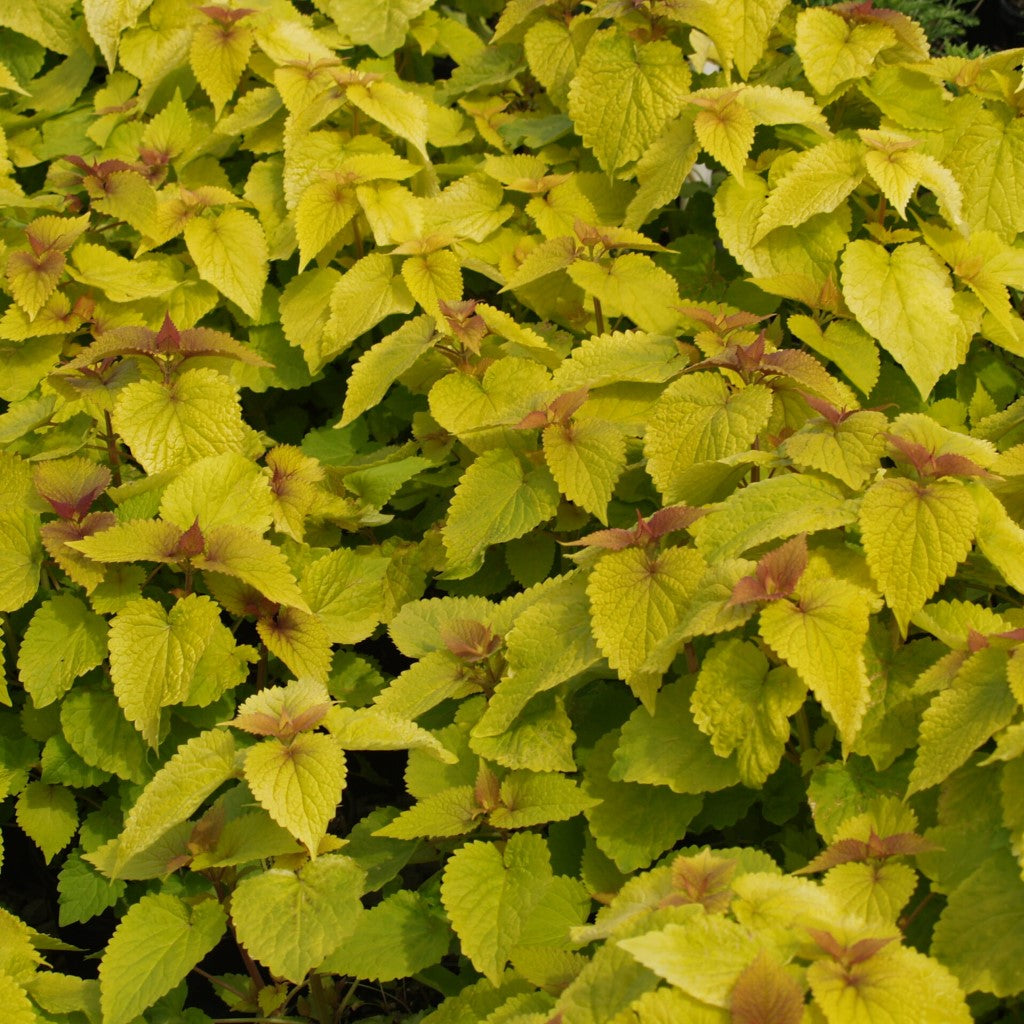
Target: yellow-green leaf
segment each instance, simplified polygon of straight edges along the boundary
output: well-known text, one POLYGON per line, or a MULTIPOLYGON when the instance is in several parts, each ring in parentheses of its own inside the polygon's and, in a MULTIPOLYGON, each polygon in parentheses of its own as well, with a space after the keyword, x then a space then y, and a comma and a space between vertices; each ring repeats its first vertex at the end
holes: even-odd
POLYGON ((836 12, 819 8, 800 10, 796 25, 796 51, 801 60, 807 79, 819 94, 828 95, 841 85, 869 75, 873 69, 876 57, 885 49, 895 45, 897 40, 892 28, 878 21, 848 21, 836 12))
POLYGON ((950 480, 936 480, 921 484, 910 479, 888 477, 872 485, 863 498, 860 513, 861 534, 871 573, 896 617, 901 632, 905 634, 911 616, 920 609, 969 552, 976 533, 978 510, 968 490, 961 483, 950 480))
POLYGON ((842 259, 842 295, 860 323, 902 366, 923 396, 927 396, 941 375, 960 365, 966 353, 961 347, 959 321, 954 312, 954 295, 948 272, 939 259, 927 246, 919 243, 903 243, 890 252, 875 242, 860 239, 848 244, 842 259))
POLYGON ((253 33, 249 27, 238 21, 224 22, 210 18, 194 30, 189 56, 191 67, 199 83, 209 96, 213 104, 215 116, 219 117, 222 109, 235 92, 242 74, 248 62, 253 43, 253 33))
POLYGON ((690 77, 683 53, 669 41, 641 43, 621 32, 610 30, 596 34, 587 46, 569 90, 569 112, 583 141, 594 153, 602 168, 610 172, 638 158, 681 110, 689 87, 690 77))
POLYGON ((253 318, 258 315, 268 272, 267 242, 259 222, 250 214, 241 210, 229 209, 215 215, 191 218, 184 231, 185 242, 201 278, 211 284, 253 318))

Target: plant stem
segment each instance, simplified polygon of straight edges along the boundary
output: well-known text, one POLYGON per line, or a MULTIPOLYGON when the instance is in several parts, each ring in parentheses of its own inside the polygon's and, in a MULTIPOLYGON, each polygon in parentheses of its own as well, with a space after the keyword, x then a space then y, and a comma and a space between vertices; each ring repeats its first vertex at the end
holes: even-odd
POLYGON ((309 975, 308 982, 310 1001, 310 1009, 319 1024, 332 1024, 333 1015, 327 991, 324 984, 322 975, 314 973, 309 975))
POLYGON ((117 436, 113 428, 110 412, 104 410, 104 420, 106 433, 104 438, 111 471, 112 481, 115 486, 120 486, 122 482, 120 457, 117 445, 117 436))
POLYGON ((247 1000, 249 996, 232 985, 210 974, 201 968, 196 966, 193 971, 210 982, 213 985, 231 993, 243 1001, 247 1000))
POLYGON ((905 933, 924 908, 928 905, 935 895, 935 891, 929 891, 920 901, 910 914, 901 918, 898 922, 901 931, 905 933))
POLYGON ((333 1020, 333 1024, 338 1024, 340 1021, 344 1012, 351 1002, 353 998, 360 979, 354 978, 341 1001, 336 1008, 333 1020))
POLYGON ((602 306, 600 300, 595 297, 594 300, 594 309, 597 333, 602 335, 605 331, 605 324, 602 306))
POLYGON ((259 649, 259 660, 257 665, 256 684, 256 689, 261 690, 266 687, 267 683, 268 667, 268 651, 266 645, 261 642, 259 649))

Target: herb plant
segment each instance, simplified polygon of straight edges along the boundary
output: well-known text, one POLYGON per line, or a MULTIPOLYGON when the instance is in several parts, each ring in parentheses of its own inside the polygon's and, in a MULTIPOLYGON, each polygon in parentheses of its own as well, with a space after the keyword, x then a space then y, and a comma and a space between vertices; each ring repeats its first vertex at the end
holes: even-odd
POLYGON ((942 1024, 1015 1019, 1024 985, 1024 324, 1022 51, 934 58, 917 22, 868 2, 804 8, 779 0, 325 0, 194 7, 179 0, 24 0, 0 5, 0 289, 0 609, 2 616, 0 1005, 9 1024, 414 1021, 436 1024, 942 1024))

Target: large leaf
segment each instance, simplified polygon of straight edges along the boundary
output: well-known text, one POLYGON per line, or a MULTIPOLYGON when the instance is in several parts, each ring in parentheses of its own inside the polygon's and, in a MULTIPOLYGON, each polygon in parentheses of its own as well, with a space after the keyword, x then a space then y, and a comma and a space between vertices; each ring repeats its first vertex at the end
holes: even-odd
POLYGON ((873 241, 860 239, 847 246, 842 258, 842 282, 844 298, 860 323, 902 366, 923 396, 927 396, 941 375, 959 365, 965 354, 961 344, 959 322, 954 312, 953 291, 948 272, 940 260, 928 247, 916 242, 899 245, 891 253, 873 241))
POLYGON ((241 880, 231 896, 232 915, 238 939, 257 960, 264 964, 276 975, 300 983, 308 971, 318 966, 356 926, 362 909, 360 901, 365 881, 365 872, 350 857, 333 854, 310 861, 297 871, 274 869, 241 880))
POLYGON ((191 907, 170 893, 153 893, 144 896, 128 910, 108 943, 99 967, 101 1002, 104 1024, 128 1024, 175 986, 216 946, 225 930, 227 919, 222 907, 214 900, 206 900, 191 907))
POLYGON ((979 512, 969 492, 961 483, 942 479, 923 484, 904 478, 886 478, 872 485, 863 498, 860 513, 860 525, 869 567, 904 633, 912 615, 919 610, 968 553, 975 535, 979 512))
POLYGON ((187 246, 201 277, 213 285, 251 317, 257 317, 268 272, 268 259, 266 238, 258 221, 250 214, 242 210, 228 209, 212 217, 195 217, 186 225, 184 235, 187 246))
POLYGON ((623 33, 612 30, 597 34, 588 45, 569 90, 569 112, 583 141, 594 153, 603 169, 610 172, 638 158, 681 109, 689 86, 690 75, 682 53, 668 41, 639 43, 623 33))
POLYGON ((274 737, 263 740, 248 751, 245 762, 245 777, 256 798, 274 820, 301 841, 314 857, 333 817, 345 784, 346 766, 344 753, 334 739, 320 733, 301 733, 286 743, 274 737))

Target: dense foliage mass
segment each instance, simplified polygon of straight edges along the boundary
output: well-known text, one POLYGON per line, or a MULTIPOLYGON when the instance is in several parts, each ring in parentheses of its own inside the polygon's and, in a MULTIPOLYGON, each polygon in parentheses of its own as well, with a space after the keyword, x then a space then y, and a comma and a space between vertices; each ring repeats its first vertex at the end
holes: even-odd
POLYGON ((196 7, 178 0, 23 0, 0 4, 0 290, 0 605, 6 682, 1 687, 0 1003, 7 1024, 420 1020, 436 1024, 946 1024, 1010 1019, 1024 986, 1024 322, 1024 130, 1021 52, 935 58, 915 21, 867 2, 795 8, 783 0, 325 0, 196 7))

